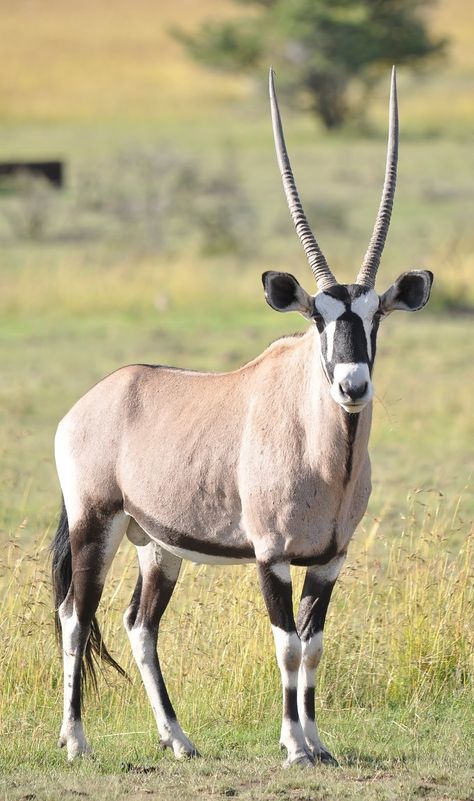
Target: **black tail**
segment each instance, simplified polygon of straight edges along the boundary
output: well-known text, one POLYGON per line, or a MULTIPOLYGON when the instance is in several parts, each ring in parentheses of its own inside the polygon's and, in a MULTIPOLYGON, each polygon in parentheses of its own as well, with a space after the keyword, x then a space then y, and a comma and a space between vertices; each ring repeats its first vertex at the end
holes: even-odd
MULTIPOLYGON (((61 626, 58 609, 70 591, 72 582, 72 563, 68 521, 64 500, 62 500, 62 506, 56 534, 51 544, 52 562, 52 580, 54 597, 56 637, 60 645, 62 638, 61 626)), ((126 672, 112 657, 104 644, 96 616, 94 615, 91 624, 91 630, 86 646, 82 668, 83 676, 85 680, 89 679, 95 689, 97 688, 96 665, 101 658, 108 666, 115 668, 122 675, 128 678, 126 672)))

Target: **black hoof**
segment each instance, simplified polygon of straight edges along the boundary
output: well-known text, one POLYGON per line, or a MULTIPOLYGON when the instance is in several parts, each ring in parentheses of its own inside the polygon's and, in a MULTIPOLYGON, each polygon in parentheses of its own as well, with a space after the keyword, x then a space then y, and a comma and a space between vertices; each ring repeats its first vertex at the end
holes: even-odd
POLYGON ((313 755, 316 761, 332 767, 339 767, 338 761, 334 758, 330 752, 326 751, 322 751, 313 755))
POLYGON ((201 754, 195 747, 193 750, 184 754, 184 758, 189 759, 201 758, 201 754))

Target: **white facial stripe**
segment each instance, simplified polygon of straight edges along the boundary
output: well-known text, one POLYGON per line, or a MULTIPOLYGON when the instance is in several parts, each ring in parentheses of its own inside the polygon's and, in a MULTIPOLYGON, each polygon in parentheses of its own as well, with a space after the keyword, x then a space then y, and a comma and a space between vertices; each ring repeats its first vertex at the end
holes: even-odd
POLYGON ((379 299, 377 294, 374 290, 370 290, 368 293, 361 295, 353 300, 351 303, 351 310, 360 316, 362 320, 371 319, 377 310, 379 303, 379 299))
POLYGON ((343 302, 323 293, 322 293, 315 296, 315 308, 323 317, 326 324, 336 320, 339 317, 345 312, 345 305, 343 302))
POLYGON ((367 352, 369 361, 372 359, 372 344, 371 340, 372 324, 372 320, 364 320, 363 318, 362 322, 366 338, 367 352))
POLYGON ((332 362, 334 343, 334 339, 336 327, 336 321, 331 321, 326 325, 325 330, 327 346, 327 360, 332 362))
POLYGON ((377 294, 374 290, 370 291, 354 299, 351 304, 351 310, 361 318, 366 338, 367 350, 369 360, 372 360, 372 348, 371 337, 373 317, 379 306, 379 298, 377 294))

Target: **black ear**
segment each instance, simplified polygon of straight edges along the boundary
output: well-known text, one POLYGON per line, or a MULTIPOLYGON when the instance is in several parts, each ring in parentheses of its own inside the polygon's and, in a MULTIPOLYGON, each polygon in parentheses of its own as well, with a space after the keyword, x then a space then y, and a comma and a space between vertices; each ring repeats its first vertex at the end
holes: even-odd
POLYGON ((272 271, 268 271, 262 274, 262 279, 267 303, 274 309, 281 312, 298 311, 304 316, 308 318, 312 316, 314 309, 314 298, 303 289, 294 276, 288 273, 272 271))
POLYGON ((404 273, 398 277, 394 284, 380 297, 380 306, 381 310, 384 314, 388 314, 395 310, 416 311, 422 308, 427 302, 429 298, 433 279, 433 273, 426 270, 413 270, 404 273))

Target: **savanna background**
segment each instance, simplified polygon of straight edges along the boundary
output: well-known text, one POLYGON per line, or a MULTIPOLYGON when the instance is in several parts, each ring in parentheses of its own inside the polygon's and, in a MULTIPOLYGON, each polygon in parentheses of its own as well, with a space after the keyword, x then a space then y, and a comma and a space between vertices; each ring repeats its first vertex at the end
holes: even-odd
MULTIPOLYGON (((124 543, 110 575, 99 614, 106 644, 131 675, 131 684, 110 673, 99 678, 100 700, 87 696, 84 722, 96 757, 70 766, 56 744, 62 707, 61 666, 53 635, 48 553, 60 499, 51 450, 56 422, 95 381, 125 362, 155 362, 226 371, 253 357, 276 336, 305 327, 299 319, 273 313, 264 302, 259 274, 268 268, 292 271, 309 290, 313 280, 291 225, 274 156, 267 97, 256 79, 211 72, 191 62, 168 30, 175 24, 191 29, 202 20, 236 14, 236 7, 216 0, 47 2, 19 0, 0 4, 0 159, 64 159, 66 184, 60 191, 22 174, 0 190, 1 473, 0 628, 0 787, 4 799, 226 797, 285 799, 472 799, 474 795, 472 520, 474 312, 473 235, 474 10, 468 0, 441 0, 427 12, 430 29, 450 39, 446 60, 418 73, 399 70, 401 152, 395 212, 377 283, 380 291, 409 267, 429 267, 436 275, 431 305, 418 315, 394 314, 380 330, 371 450, 374 487, 369 509, 355 537, 329 612, 318 686, 319 728, 342 768, 281 771, 278 749, 280 689, 271 636, 253 568, 197 568, 187 564, 161 628, 162 665, 177 712, 205 758, 182 765, 160 750, 151 713, 120 622, 136 578, 134 549, 124 543)), ((388 76, 378 87, 363 128, 352 125, 330 135, 312 118, 281 103, 292 162, 308 216, 340 282, 353 280, 368 241, 379 202, 385 161, 388 76)), ((301 585, 301 571, 295 570, 296 593, 301 585)))

